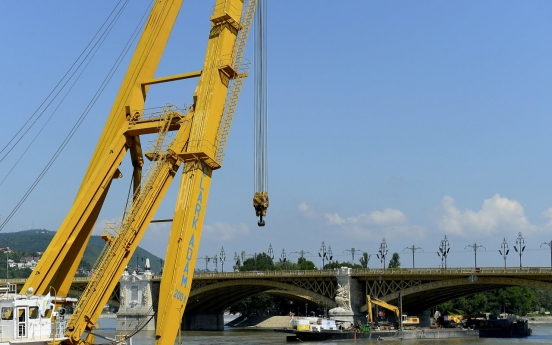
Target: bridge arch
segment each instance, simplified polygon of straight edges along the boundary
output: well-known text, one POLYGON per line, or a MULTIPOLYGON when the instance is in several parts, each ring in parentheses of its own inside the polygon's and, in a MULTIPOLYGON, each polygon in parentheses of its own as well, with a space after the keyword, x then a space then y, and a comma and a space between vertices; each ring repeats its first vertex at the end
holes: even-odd
MULTIPOLYGON (((403 309, 410 312, 424 310, 456 298, 476 293, 505 287, 518 286, 552 290, 552 282, 541 281, 529 279, 506 277, 486 276, 488 277, 478 277, 475 281, 472 275, 471 278, 467 277, 433 281, 409 287, 401 290, 403 297, 403 309)), ((378 298, 396 306, 398 302, 399 291, 396 291, 378 298)), ((365 303, 361 308, 364 313, 367 309, 365 303)))
POLYGON ((270 280, 250 279, 240 279, 227 281, 217 282, 192 289, 186 307, 186 311, 195 311, 199 312, 217 310, 223 310, 245 298, 261 293, 265 293, 287 298, 292 300, 326 306, 330 308, 337 306, 334 300, 319 293, 300 287, 282 282, 270 280))

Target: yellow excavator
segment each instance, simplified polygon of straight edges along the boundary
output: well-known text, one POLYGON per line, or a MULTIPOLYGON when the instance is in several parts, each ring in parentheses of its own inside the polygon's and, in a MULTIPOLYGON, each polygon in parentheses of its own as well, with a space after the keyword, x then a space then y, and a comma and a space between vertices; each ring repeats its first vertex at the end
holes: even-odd
MULTIPOLYGON (((213 171, 221 167, 230 128, 243 81, 247 75, 249 64, 242 61, 247 38, 256 9, 258 0, 216 0, 210 18, 210 31, 205 33, 208 42, 203 65, 192 71, 164 77, 155 77, 155 72, 182 4, 183 0, 155 0, 131 61, 71 209, 32 274, 21 291, 41 295, 52 292, 58 296, 66 297, 111 184, 122 175, 118 168, 129 150, 133 168, 133 195, 118 226, 101 236, 107 244, 93 268, 94 275, 79 300, 74 312, 67 323, 65 343, 73 345, 93 343, 93 333, 102 310, 116 286, 177 172, 181 171, 181 179, 161 281, 157 306, 155 344, 160 345, 173 345, 178 331, 190 292, 213 171), (145 110, 145 100, 150 88, 157 84, 198 77, 198 82, 190 104, 183 109, 167 106, 152 110, 145 110), (149 150, 145 153, 139 137, 146 134, 158 135, 149 150), (144 158, 151 160, 147 170, 143 173, 144 158), (175 132, 170 141, 168 132, 175 132)), ((262 220, 268 206, 268 196, 255 197, 254 208, 262 220)))
POLYGON ((384 301, 367 295, 367 308, 369 319, 369 324, 373 323, 372 305, 376 305, 391 311, 395 314, 396 320, 401 324, 404 329, 410 329, 418 327, 420 323, 419 317, 410 317, 406 315, 401 315, 399 308, 384 301))

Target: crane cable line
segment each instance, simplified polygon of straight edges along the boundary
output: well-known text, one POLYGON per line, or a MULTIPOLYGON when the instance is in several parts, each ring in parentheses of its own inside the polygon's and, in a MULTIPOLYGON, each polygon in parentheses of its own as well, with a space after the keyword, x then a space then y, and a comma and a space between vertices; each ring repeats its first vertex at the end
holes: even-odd
POLYGON ((130 0, 126 0, 126 1, 116 14, 114 19, 111 19, 107 28, 108 29, 103 29, 110 18, 119 6, 122 0, 120 0, 93 37, 81 53, 39 106, 8 142, 0 151, 0 156, 4 151, 8 150, 0 159, 1 163, 7 156, 18 144, 52 104, 71 80, 81 67, 83 63, 87 60, 90 54, 98 43, 103 38, 105 39, 105 32, 112 27, 119 17, 130 0), (102 36, 96 41, 96 37, 104 30, 102 36), (32 123, 29 122, 39 113, 32 123), (90 47, 94 42, 94 46, 90 47))
POLYGON ((254 149, 254 188, 255 186, 253 202, 256 214, 259 218, 258 225, 263 227, 265 224, 262 216, 266 216, 266 210, 268 207, 268 185, 267 162, 267 0, 259 0, 258 3, 255 24, 254 70, 255 77, 254 82, 254 138, 255 142, 254 149))
MULTIPOLYGON (((9 214, 0 225, 0 232, 4 228, 32 192, 61 153, 80 126, 91 110, 120 65, 136 39, 139 33, 139 29, 144 26, 148 10, 147 8, 130 38, 128 39, 126 44, 109 72, 87 106, 71 129, 69 133, 36 179, 9 214)), ((105 39, 106 35, 104 35, 103 39, 93 55, 93 57, 105 39)), ((112 25, 107 33, 109 33, 113 26, 112 25)), ((86 65, 87 66, 91 60, 89 60, 86 65)), ((82 69, 80 76, 84 72, 82 69)))

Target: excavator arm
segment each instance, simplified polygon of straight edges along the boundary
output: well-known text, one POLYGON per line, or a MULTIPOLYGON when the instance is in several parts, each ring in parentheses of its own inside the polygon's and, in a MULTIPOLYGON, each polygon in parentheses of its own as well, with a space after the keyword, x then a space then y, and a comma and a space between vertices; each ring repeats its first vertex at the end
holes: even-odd
POLYGON ((400 312, 398 307, 394 306, 376 298, 371 297, 367 294, 367 308, 369 316, 369 322, 371 323, 373 322, 372 309, 372 304, 376 305, 391 311, 396 315, 397 320, 400 320, 401 316, 400 317, 400 312))

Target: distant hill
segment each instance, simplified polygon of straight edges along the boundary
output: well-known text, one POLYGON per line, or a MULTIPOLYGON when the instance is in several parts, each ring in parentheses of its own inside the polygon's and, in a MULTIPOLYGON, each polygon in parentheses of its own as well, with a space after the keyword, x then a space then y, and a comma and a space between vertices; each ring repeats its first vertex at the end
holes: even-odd
MULTIPOLYGON (((56 232, 43 229, 34 229, 18 232, 0 233, 0 247, 8 247, 12 250, 19 251, 44 252, 54 236, 56 232)), ((137 263, 142 269, 145 263, 145 258, 149 258, 152 272, 156 273, 161 271, 161 259, 149 252, 139 247, 138 246, 129 263, 129 268, 131 271, 136 268, 137 263)), ((105 244, 100 236, 91 236, 90 240, 84 254, 82 262, 85 262, 85 266, 91 267, 99 256, 105 244)))

